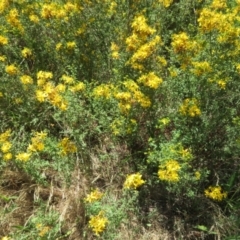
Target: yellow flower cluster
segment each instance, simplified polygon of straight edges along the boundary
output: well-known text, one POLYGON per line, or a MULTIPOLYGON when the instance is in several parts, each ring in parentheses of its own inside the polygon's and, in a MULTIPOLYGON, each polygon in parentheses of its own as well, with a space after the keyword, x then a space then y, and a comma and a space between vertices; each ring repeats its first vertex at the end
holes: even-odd
POLYGON ((218 12, 214 12, 213 10, 208 8, 204 8, 201 12, 198 21, 201 31, 206 32, 204 33, 209 32, 213 30, 219 30, 221 27, 222 29, 222 24, 225 23, 225 18, 224 14, 218 12))
POLYGON ((47 133, 41 132, 36 132, 35 134, 34 132, 34 137, 31 138, 31 143, 29 144, 26 152, 22 152, 17 154, 16 157, 17 160, 25 162, 29 160, 33 153, 36 152, 43 151, 44 149, 44 142, 43 144, 45 137, 46 139, 47 133))
POLYGON ((212 71, 212 69, 210 65, 207 61, 202 61, 204 62, 192 62, 192 64, 194 67, 194 69, 192 71, 195 75, 200 76, 204 74, 208 73, 212 71))
POLYGON ((222 186, 209 186, 204 192, 206 197, 210 198, 217 201, 221 201, 227 197, 227 192, 223 192, 222 188, 220 187, 222 186))
POLYGON ((196 180, 199 180, 201 178, 201 174, 198 170, 197 172, 196 170, 195 175, 196 180))
POLYGON ((211 6, 210 4, 210 8, 216 9, 220 10, 218 9, 225 9, 227 6, 226 0, 213 0, 211 6))
POLYGON ((111 16, 117 12, 116 7, 117 9, 117 3, 114 1, 110 1, 109 10, 108 8, 107 15, 110 16, 111 16))
POLYGON ((173 0, 159 0, 159 1, 163 6, 167 8, 172 4, 173 0))
POLYGON ((43 237, 49 232, 50 228, 49 226, 44 226, 41 224, 37 224, 36 227, 38 231, 38 235, 41 237, 43 237))
POLYGON ((9 5, 9 0, 1 0, 0 5, 0 13, 3 13, 5 10, 9 5))
POLYGON ((17 74, 19 70, 18 69, 14 64, 12 64, 5 67, 6 74, 7 72, 8 74, 13 76, 17 74))
POLYGON ((150 41, 140 46, 132 56, 129 61, 128 63, 132 66, 133 69, 143 70, 144 68, 144 66, 142 64, 142 62, 152 55, 154 52, 158 43, 159 45, 161 41, 161 38, 158 36, 157 36, 150 41))
POLYGON ((144 15, 139 15, 134 18, 132 23, 131 26, 133 30, 133 32, 137 34, 139 38, 144 38, 150 35, 151 35, 156 32, 156 30, 150 27, 147 23, 147 21, 144 15))
POLYGON ((23 85, 33 84, 33 79, 28 75, 24 75, 20 77, 20 79, 23 85))
POLYGON ((138 82, 143 84, 143 85, 148 87, 150 88, 157 89, 159 87, 163 80, 157 76, 156 76, 154 72, 150 72, 150 73, 143 75, 137 80, 138 82))
POLYGON ((145 183, 146 182, 142 179, 142 175, 140 173, 136 173, 134 174, 128 175, 124 183, 124 188, 127 189, 135 189, 139 187, 145 183))
POLYGON ((175 182, 179 181, 179 173, 178 173, 181 167, 180 167, 179 163, 175 160, 168 160, 164 165, 160 165, 159 168, 160 168, 158 172, 158 176, 160 180, 163 180, 171 182, 175 182))
POLYGON ((7 236, 5 236, 0 239, 2 240, 10 240, 12 239, 7 236))
POLYGON ((198 47, 196 42, 195 41, 191 41, 189 37, 186 32, 182 32, 178 34, 173 34, 172 39, 172 40, 171 44, 174 52, 178 54, 180 53, 184 53, 190 51, 194 52, 197 51, 198 47))
POLYGON ((47 133, 41 132, 36 132, 34 137, 32 138, 31 139, 31 144, 29 144, 27 150, 28 152, 32 152, 43 151, 44 149, 44 144, 43 142, 47 135, 47 133))
POLYGON ((6 161, 11 160, 12 158, 12 153, 10 152, 12 145, 12 144, 9 140, 10 135, 11 137, 11 130, 8 130, 0 134, 0 141, 1 151, 3 155, 3 159, 6 161))
POLYGON ((103 195, 104 194, 97 189, 93 191, 89 194, 88 194, 84 200, 85 202, 90 203, 97 201, 101 199, 103 195))
POLYGON ((70 141, 69 138, 66 137, 64 138, 60 141, 59 145, 61 149, 61 154, 63 155, 67 155, 69 153, 75 153, 77 150, 77 148, 74 142, 70 141))
POLYGON ((6 18, 7 18, 7 22, 12 26, 16 28, 20 31, 23 32, 24 30, 24 29, 19 19, 19 14, 17 9, 15 8, 14 8, 10 10, 9 13, 6 18))
POLYGON ((113 59, 119 59, 119 47, 116 43, 112 42, 111 44, 111 48, 110 48, 112 52, 112 54, 111 54, 113 59))
POLYGON ((199 116, 201 113, 201 111, 199 107, 198 108, 199 103, 198 103, 197 99, 193 98, 192 99, 188 98, 184 100, 182 105, 180 106, 180 110, 179 110, 182 115, 187 115, 193 117, 199 116))
POLYGON ((8 38, 4 37, 5 36, 0 35, 0 45, 4 45, 8 44, 8 38))
POLYGON ((89 226, 95 234, 97 236, 99 236, 105 229, 108 222, 108 220, 105 216, 104 218, 104 213, 105 212, 101 211, 97 214, 99 215, 91 216, 90 215, 89 226))
POLYGON ((22 56, 25 58, 27 58, 31 56, 32 54, 32 53, 31 49, 30 49, 26 47, 22 49, 24 50, 21 51, 22 56))
POLYGON ((25 162, 29 160, 32 154, 28 152, 20 152, 22 153, 18 153, 16 156, 16 158, 17 160, 25 162))
POLYGON ((63 5, 52 2, 53 3, 47 3, 42 5, 41 8, 41 17, 44 19, 63 19, 64 21, 68 21, 69 17, 75 13, 79 13, 80 12, 82 8, 75 3, 68 2, 64 4, 63 5))
POLYGON ((102 97, 108 99, 112 96, 112 94, 114 91, 114 86, 111 84, 102 84, 98 86, 93 89, 93 95, 96 97, 102 97))
POLYGON ((127 51, 136 51, 127 63, 131 65, 131 67, 135 69, 142 70, 144 69, 142 62, 152 55, 156 49, 156 46, 161 43, 161 39, 159 36, 155 36, 154 38, 149 41, 147 41, 148 37, 156 32, 157 31, 149 26, 148 27, 147 21, 144 15, 139 15, 134 18, 132 23, 131 26, 133 31, 131 36, 130 36, 126 39, 127 51))
MULTIPOLYGON (((61 94, 59 94, 65 90, 65 87, 61 85, 54 86, 53 82, 47 81, 53 78, 53 74, 50 72, 39 71, 37 74, 37 82, 39 89, 36 90, 36 99, 40 102, 48 101, 54 106, 59 108, 60 110, 65 111, 67 108, 67 104, 66 100, 64 100, 61 94)), ((68 80, 67 76, 64 80, 68 80)))
POLYGON ((151 102, 149 98, 141 92, 141 91, 138 85, 135 81, 131 80, 127 80, 123 82, 124 87, 128 90, 126 91, 122 91, 120 90, 115 92, 114 96, 118 101, 119 99, 119 104, 118 104, 120 111, 124 114, 128 114, 133 105, 136 103, 140 104, 141 107, 146 108, 147 108, 151 106, 151 102))

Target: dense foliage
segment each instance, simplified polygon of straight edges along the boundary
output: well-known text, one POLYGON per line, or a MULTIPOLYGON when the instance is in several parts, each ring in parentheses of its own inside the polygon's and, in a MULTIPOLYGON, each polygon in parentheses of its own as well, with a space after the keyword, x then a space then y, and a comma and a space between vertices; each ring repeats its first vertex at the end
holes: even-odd
POLYGON ((34 0, 1 0, 0 5, 0 100, 1 114, 0 137, 1 205, 0 236, 5 239, 91 239, 97 237, 104 239, 135 239, 149 229, 156 232, 159 239, 167 239, 157 228, 165 229, 167 234, 181 239, 212 239, 216 236, 231 239, 240 235, 240 214, 239 158, 240 148, 240 57, 240 1, 214 0, 151 0, 147 1, 71 0, 38 1, 34 0), (23 217, 17 222, 16 210, 25 204, 30 204, 23 217), (128 236, 123 237, 126 228, 132 231, 128 236))

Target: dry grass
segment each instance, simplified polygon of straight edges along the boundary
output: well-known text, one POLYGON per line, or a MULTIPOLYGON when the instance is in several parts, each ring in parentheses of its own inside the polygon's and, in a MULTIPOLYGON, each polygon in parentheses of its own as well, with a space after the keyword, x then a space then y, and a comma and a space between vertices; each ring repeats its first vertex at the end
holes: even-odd
MULTIPOLYGON (((0 237, 8 235, 14 232, 17 226, 25 226, 36 213, 38 210, 40 201, 44 205, 47 211, 53 210, 58 212, 59 216, 58 220, 61 224, 61 232, 63 237, 60 239, 78 240, 85 239, 87 240, 96 239, 87 226, 86 217, 83 199, 92 189, 97 187, 106 192, 111 192, 111 201, 118 201, 122 196, 122 185, 126 175, 130 173, 130 166, 124 160, 130 156, 127 148, 124 144, 120 145, 114 145, 107 137, 100 145, 91 150, 89 158, 91 166, 89 171, 85 171, 81 161, 77 161, 75 168, 71 176, 71 183, 67 186, 62 175, 56 171, 50 169, 46 170, 45 174, 48 180, 48 186, 43 186, 32 181, 30 177, 20 171, 6 169, 2 172, 0 180, 0 204, 1 208, 0 231, 0 237)), ((209 235, 192 227, 186 228, 185 219, 178 216, 170 216, 153 206, 147 206, 147 210, 142 210, 143 218, 139 217, 137 213, 130 212, 128 217, 129 221, 122 223, 120 227, 117 231, 114 239, 118 240, 123 239, 133 240, 137 239, 142 240, 176 240, 181 239, 194 240, 211 239, 216 240, 221 239, 221 236, 227 235, 226 228, 232 229, 234 227, 226 216, 225 217, 218 206, 209 201, 207 212, 211 212, 215 219, 215 223, 210 230, 216 233, 215 235, 209 235)))

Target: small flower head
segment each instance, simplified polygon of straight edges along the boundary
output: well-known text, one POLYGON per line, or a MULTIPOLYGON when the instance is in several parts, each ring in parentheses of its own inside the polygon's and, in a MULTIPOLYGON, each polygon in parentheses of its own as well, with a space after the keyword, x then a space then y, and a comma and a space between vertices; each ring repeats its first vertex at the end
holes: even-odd
POLYGON ((9 142, 7 141, 3 143, 1 147, 1 151, 4 153, 10 152, 9 151, 11 148, 12 144, 9 142))
POLYGON ((0 45, 4 45, 8 44, 8 39, 5 37, 0 35, 0 45))
POLYGON ((9 129, 4 132, 0 134, 0 143, 2 143, 8 140, 8 139, 11 135, 11 130, 9 129))
POLYGON ((32 54, 32 53, 31 49, 25 47, 21 52, 21 53, 24 58, 27 58, 31 56, 32 54))
POLYGON ((20 79, 22 83, 22 84, 26 85, 29 84, 33 84, 33 80, 30 76, 26 75, 24 75, 20 77, 20 79))
POLYGON ((171 182, 175 182, 179 181, 179 173, 178 173, 181 167, 180 167, 179 163, 175 160, 170 160, 165 163, 165 164, 160 166, 160 168, 158 172, 158 176, 160 180, 163 180, 171 182))
POLYGON ((3 160, 8 161, 12 159, 12 153, 5 153, 3 156, 3 160))
POLYGON ((64 138, 60 141, 59 146, 61 149, 61 154, 63 155, 67 155, 69 153, 75 153, 77 150, 77 148, 74 142, 70 141, 69 138, 66 137, 64 138))
POLYGON ((131 188, 135 189, 144 184, 146 182, 142 179, 142 175, 139 173, 134 174, 128 175, 124 183, 124 188, 127 189, 131 189, 131 188))
POLYGON ((227 197, 227 192, 223 192, 222 188, 220 187, 222 186, 209 186, 204 192, 206 197, 210 198, 217 201, 221 201, 227 197))
POLYGON ((200 180, 201 176, 201 173, 198 171, 196 171, 195 174, 195 178, 196 180, 200 180))
POLYGON ((7 74, 8 73, 10 75, 16 75, 18 72, 18 68, 13 64, 6 66, 5 70, 7 74))
POLYGON ((67 49, 71 50, 75 48, 76 46, 76 42, 74 41, 70 42, 67 42, 67 49))
POLYGON ((20 153, 16 155, 16 159, 24 162, 29 160, 30 156, 31 158, 31 153, 23 152, 24 153, 20 153))
POLYGON ((108 220, 105 216, 104 218, 104 213, 105 212, 101 211, 97 214, 99 215, 91 216, 89 222, 89 226, 95 234, 95 235, 99 236, 99 234, 103 232, 105 230, 106 226, 107 222, 108 224, 108 220))
POLYGON ((85 202, 90 203, 97 201, 101 199, 103 195, 104 194, 97 189, 93 191, 89 194, 88 194, 84 200, 85 202))

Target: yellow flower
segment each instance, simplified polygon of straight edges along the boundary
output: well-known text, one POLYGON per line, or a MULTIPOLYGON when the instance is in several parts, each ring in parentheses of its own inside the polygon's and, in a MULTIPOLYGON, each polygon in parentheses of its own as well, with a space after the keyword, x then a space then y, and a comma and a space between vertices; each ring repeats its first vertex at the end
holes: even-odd
MULTIPOLYGON (((0 5, 0 13, 3 13, 5 9, 9 6, 9 0, 1 0, 0 5)), ((6 238, 5 240, 7 240, 6 238)))
POLYGON ((0 60, 1 62, 5 62, 6 60, 6 56, 4 55, 0 55, 0 60))
POLYGON ((30 76, 26 75, 24 75, 20 77, 20 79, 22 83, 22 84, 26 85, 29 84, 33 84, 33 80, 30 76))
POLYGON ((19 19, 19 14, 17 9, 15 8, 14 8, 10 10, 8 15, 7 16, 7 22, 14 27, 15 27, 19 30, 23 32, 24 30, 19 19))
POLYGON ((46 226, 42 228, 41 231, 40 230, 38 235, 41 237, 45 236, 48 232, 49 232, 50 228, 49 226, 46 226))
POLYGON ((217 201, 221 201, 225 198, 227 197, 227 192, 223 192, 221 187, 219 186, 214 186, 216 187, 210 186, 204 191, 206 197, 210 198, 217 201))
POLYGON ((27 151, 31 152, 42 151, 44 148, 44 144, 43 143, 39 141, 40 142, 35 142, 31 144, 28 145, 27 151))
POLYGON ((9 152, 9 151, 11 148, 12 144, 9 142, 4 142, 2 145, 1 150, 4 154, 5 153, 9 152))
POLYGON ((131 188, 135 189, 140 186, 144 184, 145 182, 146 181, 142 180, 142 175, 139 173, 134 174, 128 175, 124 183, 124 188, 127 189, 131 189, 131 188))
POLYGON ((197 172, 196 170, 195 175, 196 180, 199 180, 201 178, 201 174, 198 170, 197 172))
POLYGON ((172 4, 173 0, 159 0, 159 1, 163 6, 167 8, 172 4))
POLYGON ((8 39, 5 37, 0 35, 0 44, 2 45, 4 45, 8 44, 8 39))
POLYGON ((92 230, 97 236, 105 230, 106 226, 106 225, 108 222, 107 218, 105 216, 104 218, 104 213, 105 212, 101 211, 97 214, 99 215, 91 216, 89 222, 89 226, 92 230))
POLYGON ((9 128, 8 130, 1 134, 0 135, 0 143, 2 143, 8 140, 8 139, 11 135, 11 131, 9 128))
POLYGON ((7 236, 5 236, 0 239, 2 240, 12 240, 7 236))
POLYGON ((51 79, 53 76, 52 72, 43 71, 39 71, 37 74, 37 78, 40 79, 38 78, 51 79))
POLYGON ((3 155, 3 159, 6 161, 8 161, 12 159, 12 153, 7 153, 3 155))
POLYGON ((119 52, 115 51, 113 51, 111 55, 113 59, 119 59, 119 52))
POLYGON ((41 237, 42 237, 46 235, 49 231, 51 228, 48 226, 44 226, 40 223, 35 225, 37 226, 36 227, 39 233, 37 234, 41 237))
POLYGON ((84 83, 82 82, 80 82, 75 85, 71 87, 70 86, 70 91, 74 92, 83 91, 85 88, 86 87, 84 83))
POLYGON ((65 92, 66 88, 66 85, 62 84, 58 84, 55 89, 58 91, 56 92, 65 92))
POLYGON ((103 195, 103 193, 102 193, 97 189, 93 191, 89 194, 88 194, 84 200, 86 202, 91 203, 101 199, 103 195))
POLYGON ((36 23, 38 23, 40 20, 38 16, 33 14, 32 13, 29 17, 30 21, 36 23))
POLYGON ((167 60, 163 57, 158 56, 157 59, 161 66, 167 66, 167 60))
POLYGON ((62 74, 61 80, 66 84, 73 84, 75 82, 74 78, 71 77, 64 74, 63 76, 62 74))
POLYGON ((226 87, 226 81, 222 80, 219 80, 217 83, 221 89, 225 89, 226 87))
POLYGON ((38 90, 36 90, 36 99, 40 102, 44 102, 46 100, 47 96, 47 95, 44 91, 38 90))
POLYGON ((18 73, 18 69, 14 64, 10 64, 12 65, 9 65, 5 67, 5 71, 10 75, 16 75, 18 73))
POLYGON ((168 118, 162 118, 161 120, 160 118, 158 122, 161 124, 159 125, 168 125, 169 122, 170 124, 170 119, 168 118))
POLYGON ((178 173, 181 167, 180 167, 179 163, 175 160, 168 160, 164 165, 160 166, 160 168, 158 172, 158 176, 160 180, 163 180, 171 182, 175 182, 179 181, 179 175, 178 173))
POLYGON ((64 156, 65 155, 69 153, 73 153, 77 151, 77 147, 76 146, 73 142, 69 140, 70 139, 66 137, 64 138, 63 138, 59 144, 59 145, 61 148, 61 152, 64 156))
POLYGON ((154 72, 151 72, 145 75, 142 75, 137 81, 150 88, 157 89, 159 87, 163 80, 157 76, 156 76, 154 72))
POLYGON ((182 115, 188 115, 192 117, 195 117, 200 115, 201 113, 201 111, 199 107, 198 106, 198 102, 196 98, 186 98, 183 102, 183 104, 181 105, 179 110, 182 115))
POLYGON ((156 30, 152 28, 149 25, 148 27, 147 21, 144 15, 138 15, 140 16, 136 16, 133 21, 131 25, 132 29, 139 34, 143 36, 147 36, 152 34, 157 31, 156 30))
POLYGON ((62 47, 62 43, 57 43, 55 48, 58 52, 62 47))
POLYGON ((16 155, 16 159, 22 161, 28 161, 31 156, 31 153, 22 152, 24 153, 20 153, 16 155))
POLYGON ((213 0, 212 5, 211 3, 211 8, 216 9, 223 9, 227 7, 226 0, 213 0))
POLYGON ((111 45, 110 49, 112 50, 110 51, 118 51, 119 49, 119 47, 116 43, 112 42, 111 45))
POLYGON ((33 54, 32 53, 31 49, 24 47, 24 48, 21 52, 22 56, 25 58, 29 57, 33 54))
POLYGON ((76 46, 76 42, 74 41, 70 42, 67 42, 67 49, 71 49, 70 50, 75 48, 76 46))
POLYGON ((62 101, 60 104, 59 103, 57 107, 61 110, 64 111, 66 111, 68 107, 68 103, 66 101, 62 101))
POLYGON ((93 95, 96 97, 103 97, 107 99, 109 99, 111 95, 113 88, 114 87, 110 84, 102 84, 98 86, 93 89, 93 95))

